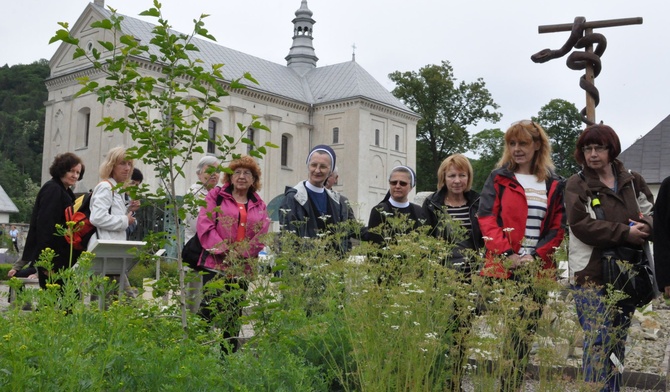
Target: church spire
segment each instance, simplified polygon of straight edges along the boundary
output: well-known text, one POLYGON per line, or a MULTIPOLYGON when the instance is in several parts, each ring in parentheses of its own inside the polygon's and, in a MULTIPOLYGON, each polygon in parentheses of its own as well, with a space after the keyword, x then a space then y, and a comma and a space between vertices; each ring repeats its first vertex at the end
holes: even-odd
POLYGON ((288 55, 284 58, 287 60, 287 66, 294 69, 300 73, 303 74, 312 69, 316 68, 316 64, 318 60, 312 42, 313 39, 312 34, 315 21, 312 17, 313 13, 307 6, 307 0, 302 0, 300 8, 295 13, 295 17, 292 21, 294 25, 294 31, 293 42, 288 55))

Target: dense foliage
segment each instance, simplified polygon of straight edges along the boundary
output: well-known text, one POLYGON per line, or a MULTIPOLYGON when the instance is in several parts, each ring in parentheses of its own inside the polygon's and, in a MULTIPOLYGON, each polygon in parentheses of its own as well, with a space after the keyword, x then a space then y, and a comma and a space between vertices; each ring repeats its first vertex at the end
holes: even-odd
POLYGON ((582 131, 583 126, 579 111, 573 103, 560 99, 554 99, 541 108, 537 116, 532 119, 541 124, 547 133, 551 143, 552 149, 552 158, 556 168, 556 172, 567 179, 581 169, 574 158, 574 153, 578 138, 582 131))
POLYGON ((41 183, 41 172, 45 115, 44 103, 48 97, 45 81, 50 72, 48 62, 43 59, 27 65, 0 66, 0 168, 0 184, 14 202, 20 212, 9 217, 13 222, 28 222, 36 193, 34 185, 41 183))
MULTIPOLYGON (((450 381, 466 378, 483 390, 497 390, 496 385, 511 369, 501 354, 511 349, 506 330, 528 331, 527 321, 519 310, 536 306, 523 287, 529 285, 550 295, 537 329, 536 345, 530 357, 541 391, 562 391, 569 381, 589 390, 587 384, 567 380, 559 369, 566 365, 566 356, 583 336, 570 302, 561 300, 561 288, 554 280, 538 274, 539 263, 530 263, 517 280, 488 280, 475 275, 468 281, 451 266, 448 253, 452 244, 415 231, 388 241, 383 247, 364 242, 345 255, 328 246, 334 239, 328 235, 312 239, 301 239, 287 233, 265 240, 275 245, 275 266, 270 273, 257 273, 246 295, 247 311, 241 322, 253 327, 254 334, 236 354, 223 353, 221 329, 211 327, 189 312, 189 327, 184 335, 180 320, 180 293, 162 290, 154 283, 154 298, 115 301, 104 311, 86 300, 89 294, 103 295, 99 287, 113 288, 108 281, 91 273, 86 254, 79 269, 65 271, 62 287, 51 283, 46 291, 24 290, 15 303, 32 302, 40 311, 24 312, 18 305, 1 314, 7 322, 0 323, 0 390, 76 390, 99 391, 149 390, 252 391, 423 391, 458 390, 446 387, 450 381)), ((484 260, 478 255, 472 255, 476 266, 484 260)), ((217 308, 225 319, 227 308, 217 308)), ((614 297, 606 303, 610 307, 618 297, 614 297)), ((160 280, 175 278, 163 275, 160 280)))
POLYGON ((455 76, 453 68, 448 61, 444 61, 439 65, 427 65, 418 71, 392 72, 388 77, 397 84, 392 93, 410 108, 421 116, 417 126, 417 175, 420 179, 417 191, 435 190, 437 182, 435 175, 442 160, 453 153, 464 153, 468 150, 469 136, 466 127, 476 125, 481 121, 498 122, 502 115, 495 111, 499 106, 495 103, 482 77, 471 83, 459 82, 455 76))

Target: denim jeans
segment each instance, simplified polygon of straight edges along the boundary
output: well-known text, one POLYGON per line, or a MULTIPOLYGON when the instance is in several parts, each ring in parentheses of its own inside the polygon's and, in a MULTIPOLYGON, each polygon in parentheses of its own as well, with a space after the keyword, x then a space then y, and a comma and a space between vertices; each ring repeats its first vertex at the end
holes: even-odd
POLYGON ((602 392, 619 392, 622 385, 623 376, 616 368, 611 357, 613 353, 620 363, 624 364, 625 344, 633 313, 635 309, 633 306, 619 306, 607 303, 605 288, 590 288, 579 286, 573 286, 573 294, 576 305, 577 316, 584 332, 583 372, 585 381, 602 384, 602 392))

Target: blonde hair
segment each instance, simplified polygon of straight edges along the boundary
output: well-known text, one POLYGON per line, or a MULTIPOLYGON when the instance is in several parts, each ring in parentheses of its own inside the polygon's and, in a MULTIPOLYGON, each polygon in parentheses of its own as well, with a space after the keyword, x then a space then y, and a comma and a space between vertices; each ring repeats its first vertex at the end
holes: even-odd
POLYGON ((551 146, 547 135, 543 128, 535 122, 528 120, 524 120, 513 123, 505 133, 505 142, 503 154, 496 167, 500 167, 507 165, 509 170, 515 172, 518 168, 513 158, 512 152, 509 147, 509 143, 514 139, 518 142, 539 143, 540 147, 534 154, 531 164, 531 173, 537 177, 539 181, 543 181, 548 178, 550 170, 553 170, 554 166, 551 156, 551 146))
POLYGON ((124 160, 130 163, 131 167, 131 173, 134 168, 133 159, 126 158, 126 150, 123 146, 119 146, 109 150, 105 159, 102 163, 99 170, 99 175, 102 180, 108 180, 112 175, 115 165, 124 160))
POLYGON ((468 176, 467 184, 464 191, 466 192, 470 191, 473 183, 473 168, 468 158, 461 154, 453 154, 444 159, 438 168, 437 177, 437 191, 441 190, 446 185, 445 174, 452 166, 456 169, 466 172, 468 176))

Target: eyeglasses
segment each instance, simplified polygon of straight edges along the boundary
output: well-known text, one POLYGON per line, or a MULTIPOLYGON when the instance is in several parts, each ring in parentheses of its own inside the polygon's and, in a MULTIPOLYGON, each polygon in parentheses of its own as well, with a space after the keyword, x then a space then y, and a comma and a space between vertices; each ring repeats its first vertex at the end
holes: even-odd
POLYGON ((597 153, 601 153, 609 149, 608 148, 607 146, 599 145, 591 145, 589 146, 584 146, 580 149, 585 153, 591 153, 589 152, 594 151, 597 153))
POLYGON ((252 177, 253 176, 252 172, 251 172, 247 170, 237 170, 233 172, 233 175, 240 176, 248 177, 252 177))
POLYGON ((400 186, 404 187, 408 185, 408 182, 396 180, 392 180, 394 181, 389 181, 389 182, 391 186, 395 186, 399 184, 400 184, 400 186))

